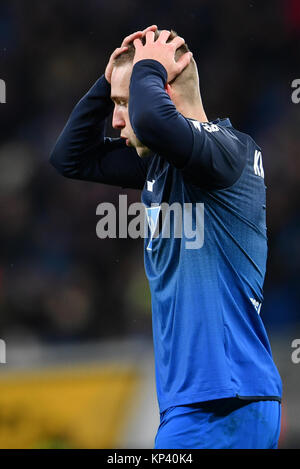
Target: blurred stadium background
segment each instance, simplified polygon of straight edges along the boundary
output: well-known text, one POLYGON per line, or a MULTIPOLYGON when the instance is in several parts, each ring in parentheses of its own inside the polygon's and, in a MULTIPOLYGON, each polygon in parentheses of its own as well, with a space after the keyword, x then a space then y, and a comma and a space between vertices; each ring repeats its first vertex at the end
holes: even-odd
MULTIPOLYGON (((231 0, 171 0, 145 2, 134 0, 53 0, 46 2, 27 0, 2 0, 0 6, 0 78, 6 81, 8 103, 0 105, 0 336, 6 343, 6 364, 0 364, 0 448, 151 448, 158 421, 154 379, 150 298, 143 267, 142 241, 129 239, 101 240, 96 237, 96 206, 103 201, 118 203, 119 193, 128 194, 128 203, 140 200, 138 191, 122 191, 114 187, 63 179, 48 163, 49 154, 73 106, 103 72, 110 54, 127 34, 152 24, 174 29, 186 39, 198 64, 204 105, 210 120, 229 116, 234 126, 252 135, 263 150, 267 189, 269 254, 264 304, 260 313, 269 334, 274 357, 282 377, 284 388, 281 448, 300 448, 300 366, 291 361, 291 342, 300 336, 300 196, 300 106, 291 101, 291 82, 299 77, 300 2, 296 0, 235 1, 231 0)), ((108 133, 115 134, 108 125, 108 133)))

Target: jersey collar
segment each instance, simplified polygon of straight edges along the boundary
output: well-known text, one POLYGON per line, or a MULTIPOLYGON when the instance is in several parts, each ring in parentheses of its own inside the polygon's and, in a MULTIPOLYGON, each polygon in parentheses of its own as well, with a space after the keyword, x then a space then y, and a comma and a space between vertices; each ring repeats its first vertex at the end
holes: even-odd
MULTIPOLYGON (((232 127, 232 126, 231 122, 229 118, 217 118, 216 120, 212 121, 210 121, 210 123, 217 124, 227 127, 232 127)), ((195 119, 189 118, 189 120, 193 121, 197 121, 195 119)))
POLYGON ((221 125, 227 127, 232 127, 232 126, 231 122, 229 118, 218 118, 211 123, 216 124, 221 125))

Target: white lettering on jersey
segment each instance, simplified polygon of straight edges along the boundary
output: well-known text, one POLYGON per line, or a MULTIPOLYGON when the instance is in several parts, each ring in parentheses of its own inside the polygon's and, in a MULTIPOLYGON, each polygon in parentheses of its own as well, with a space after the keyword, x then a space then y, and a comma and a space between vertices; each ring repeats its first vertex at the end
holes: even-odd
POLYGON ((148 223, 148 225, 150 229, 150 238, 149 243, 146 249, 151 251, 152 249, 152 244, 153 238, 155 235, 156 229, 158 224, 159 214, 161 207, 162 206, 156 206, 154 207, 146 207, 146 215, 148 223))
POLYGON ((264 178, 264 171, 262 161, 262 156, 261 151, 255 150, 254 157, 254 171, 255 175, 259 176, 263 178, 264 178))
POLYGON ((210 132, 214 132, 219 131, 219 127, 215 124, 202 123, 203 128, 207 131, 210 132))
POLYGON ((250 298, 250 300, 252 303, 258 314, 260 314, 261 306, 262 304, 258 301, 253 298, 250 298))
POLYGON ((202 123, 200 125, 200 122, 192 120, 191 121, 192 123, 197 130, 201 131, 201 125, 206 131, 211 132, 215 132, 220 130, 218 126, 216 124, 202 123))
POLYGON ((152 181, 148 181, 147 179, 147 190, 153 192, 153 186, 155 182, 155 181, 153 178, 152 181))
POLYGON ((199 122, 197 121, 191 120, 192 123, 197 130, 201 131, 201 127, 199 122))

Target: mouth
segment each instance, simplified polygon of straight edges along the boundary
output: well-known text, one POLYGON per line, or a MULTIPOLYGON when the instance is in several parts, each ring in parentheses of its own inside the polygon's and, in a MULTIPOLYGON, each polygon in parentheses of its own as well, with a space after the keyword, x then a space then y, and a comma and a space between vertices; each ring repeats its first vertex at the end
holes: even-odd
POLYGON ((127 146, 131 146, 131 145, 128 138, 124 136, 122 136, 120 137, 124 139, 127 146))

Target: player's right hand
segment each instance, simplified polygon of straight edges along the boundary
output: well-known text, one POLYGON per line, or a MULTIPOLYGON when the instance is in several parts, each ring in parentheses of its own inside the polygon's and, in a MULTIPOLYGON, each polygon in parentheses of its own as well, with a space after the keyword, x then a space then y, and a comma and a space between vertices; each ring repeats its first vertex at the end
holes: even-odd
POLYGON ((124 39, 120 47, 114 50, 114 51, 111 55, 105 71, 105 77, 108 82, 111 83, 111 76, 114 64, 114 60, 117 59, 115 58, 124 52, 128 49, 128 44, 138 38, 145 36, 148 31, 154 31, 158 30, 156 25, 153 25, 146 28, 142 31, 138 31, 134 33, 131 34, 124 39))

